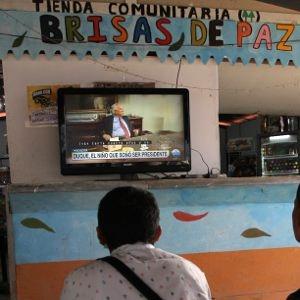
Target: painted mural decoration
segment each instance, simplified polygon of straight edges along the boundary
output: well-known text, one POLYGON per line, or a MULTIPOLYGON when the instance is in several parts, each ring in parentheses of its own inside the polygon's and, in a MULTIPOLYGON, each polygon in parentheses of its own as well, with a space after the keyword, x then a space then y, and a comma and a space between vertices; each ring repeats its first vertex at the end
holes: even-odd
POLYGON ((262 230, 258 228, 249 228, 245 230, 241 233, 241 237, 242 236, 246 238, 256 238, 265 236, 267 237, 271 237, 271 235, 262 230))
POLYGON ((208 215, 208 212, 197 214, 193 214, 182 211, 176 211, 172 213, 175 218, 176 219, 183 222, 190 222, 197 221, 202 219, 208 215))
POLYGON ((55 233, 55 230, 49 226, 44 222, 39 219, 33 217, 29 217, 24 219, 19 222, 25 227, 32 229, 40 229, 45 230, 49 232, 55 233))
POLYGON ((299 25, 284 23, 279 24, 254 22, 260 19, 259 13, 243 11, 239 12, 239 21, 230 20, 230 16, 228 10, 216 10, 212 19, 212 11, 193 7, 180 7, 152 5, 124 4, 111 3, 107 13, 95 13, 91 3, 80 4, 76 2, 62 1, 42 1, 32 0, 36 11, 31 12, 19 11, 0 11, 1 34, 0 43, 0 59, 4 58, 10 50, 18 59, 25 51, 35 58, 42 50, 50 59, 55 53, 60 53, 65 60, 71 53, 75 53, 80 59, 89 53, 95 59, 104 54, 113 59, 117 55, 121 53, 126 60, 136 53, 141 60, 149 53, 155 53, 162 62, 170 56, 177 63, 183 56, 191 63, 198 58, 205 64, 212 56, 218 64, 225 58, 234 64, 239 58, 246 64, 253 58, 258 65, 266 59, 270 64, 274 64, 279 59, 284 66, 292 60, 296 65, 300 65, 300 46, 298 42, 300 35, 299 25))

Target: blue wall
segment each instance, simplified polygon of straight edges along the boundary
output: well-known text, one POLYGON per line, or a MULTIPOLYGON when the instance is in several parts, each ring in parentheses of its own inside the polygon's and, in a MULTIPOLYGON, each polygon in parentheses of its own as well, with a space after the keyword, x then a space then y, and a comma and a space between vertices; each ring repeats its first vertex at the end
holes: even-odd
MULTIPOLYGON (((157 198, 161 211, 161 224, 163 228, 163 235, 157 246, 176 253, 194 253, 235 250, 289 247, 298 246, 294 239, 291 221, 291 213, 297 184, 282 184, 278 185, 268 184, 269 185, 245 186, 228 186, 151 189, 157 198), (172 214, 177 211, 194 214, 209 213, 200 220, 190 222, 184 222, 177 219, 172 214), (248 228, 256 228, 270 235, 253 238, 248 238, 241 235, 248 228)), ((107 191, 97 191, 63 192, 43 192, 31 193, 11 192, 9 196, 12 212, 14 235, 16 264, 88 259, 92 259, 108 254, 108 250, 99 245, 95 229, 97 224, 96 215, 99 200, 107 191), (25 226, 20 222, 30 218, 35 218, 43 222, 56 232, 48 231, 42 228, 29 228, 25 221, 25 226)))

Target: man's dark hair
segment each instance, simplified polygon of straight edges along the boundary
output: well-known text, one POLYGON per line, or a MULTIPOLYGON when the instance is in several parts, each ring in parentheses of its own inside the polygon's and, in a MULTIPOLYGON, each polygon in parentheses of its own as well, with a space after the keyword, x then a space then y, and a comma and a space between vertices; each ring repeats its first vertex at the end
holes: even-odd
POLYGON ((299 300, 300 298, 300 289, 298 290, 297 291, 293 293, 288 296, 287 300, 299 300))
POLYGON ((138 242, 151 242, 156 230, 159 225, 159 209, 155 197, 148 191, 133 187, 119 187, 112 190, 105 195, 99 203, 98 214, 98 224, 105 236, 108 245, 112 250, 125 244, 132 244, 138 242))

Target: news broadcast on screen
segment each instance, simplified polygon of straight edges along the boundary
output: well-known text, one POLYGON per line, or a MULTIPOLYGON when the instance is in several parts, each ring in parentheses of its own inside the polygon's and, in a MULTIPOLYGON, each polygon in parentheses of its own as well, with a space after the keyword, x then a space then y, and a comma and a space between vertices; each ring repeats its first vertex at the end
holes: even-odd
POLYGON ((59 109, 60 121, 60 132, 63 157, 65 165, 79 165, 96 166, 101 169, 101 165, 123 167, 128 168, 141 165, 145 167, 170 166, 181 168, 188 164, 189 156, 189 137, 186 116, 187 104, 186 90, 180 89, 137 89, 62 89, 59 98, 59 108, 63 105, 63 109, 59 109))

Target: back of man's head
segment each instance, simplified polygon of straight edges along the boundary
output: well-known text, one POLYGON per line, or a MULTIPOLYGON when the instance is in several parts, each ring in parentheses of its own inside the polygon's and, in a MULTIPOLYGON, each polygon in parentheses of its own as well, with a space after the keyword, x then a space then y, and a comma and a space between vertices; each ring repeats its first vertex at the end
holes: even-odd
POLYGON ((145 190, 132 187, 120 187, 114 189, 106 194, 99 203, 98 214, 98 225, 105 237, 107 244, 110 249, 115 249, 125 244, 132 244, 137 242, 152 243, 152 240, 159 225, 159 208, 153 194, 145 190))
POLYGON ((300 242, 300 184, 299 184, 297 192, 296 197, 294 204, 294 208, 292 216, 293 222, 293 226, 295 237, 298 242, 300 242))

